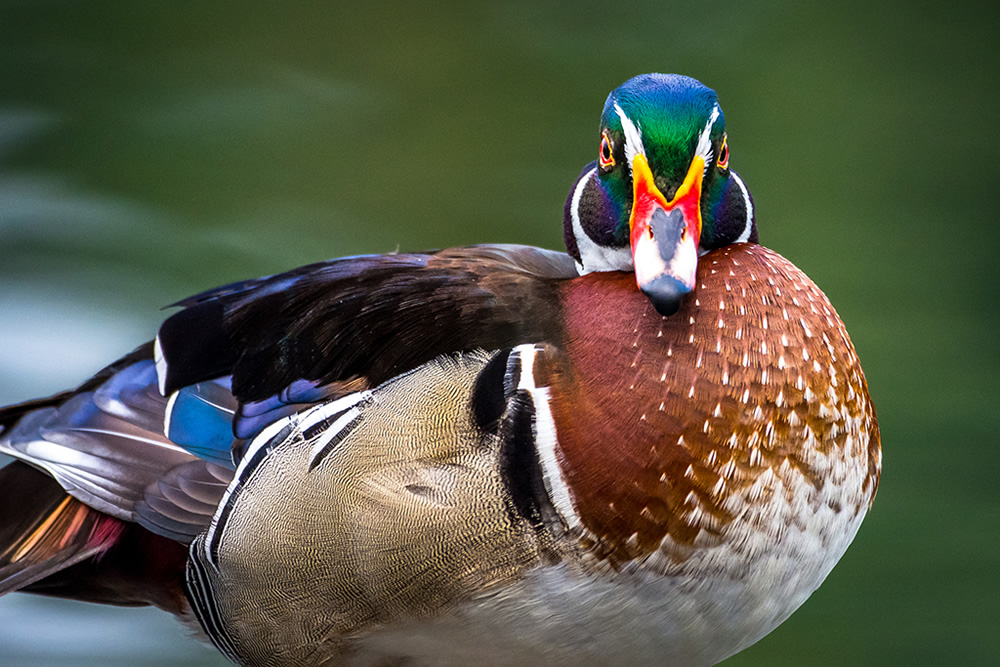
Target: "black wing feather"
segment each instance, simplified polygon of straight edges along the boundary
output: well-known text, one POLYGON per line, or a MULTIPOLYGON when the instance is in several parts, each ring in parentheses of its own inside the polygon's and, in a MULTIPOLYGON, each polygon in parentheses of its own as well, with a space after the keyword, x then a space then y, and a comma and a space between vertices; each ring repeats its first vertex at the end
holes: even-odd
POLYGON ((213 377, 233 374, 233 393, 243 403, 271 397, 299 379, 324 384, 362 379, 371 387, 444 353, 480 348, 497 349, 528 342, 556 341, 563 332, 555 283, 576 276, 575 264, 568 255, 526 246, 489 245, 450 249, 431 253, 350 257, 300 268, 288 273, 222 287, 179 303, 188 307, 165 321, 158 338, 167 365, 166 392, 213 377))

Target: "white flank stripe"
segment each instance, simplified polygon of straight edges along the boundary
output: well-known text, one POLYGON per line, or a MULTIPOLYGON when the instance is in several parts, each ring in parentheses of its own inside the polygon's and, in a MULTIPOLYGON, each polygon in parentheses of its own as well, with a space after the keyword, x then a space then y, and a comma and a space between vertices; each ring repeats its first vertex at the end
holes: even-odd
POLYGON ((736 242, 747 242, 752 231, 753 215, 753 207, 748 190, 740 177, 734 171, 732 175, 741 189, 743 196, 746 209, 746 220, 744 229, 740 236, 736 239, 736 242))
POLYGON ((348 409, 369 398, 372 393, 371 389, 346 395, 332 402, 318 405, 307 410, 299 414, 299 428, 304 431, 307 430, 322 420, 348 409))
POLYGON ((233 478, 220 503, 205 538, 205 559, 211 562, 209 545, 214 542, 214 535, 221 512, 226 507, 235 488, 242 482, 246 467, 255 457, 258 451, 265 446, 285 427, 291 425, 300 432, 330 416, 348 409, 371 396, 371 390, 353 393, 329 403, 318 405, 302 412, 288 416, 269 425, 252 440, 235 471, 233 478))
POLYGON ((358 407, 353 407, 349 409, 330 426, 316 441, 311 450, 310 459, 310 465, 315 465, 317 457, 331 440, 335 437, 350 423, 359 415, 361 411, 358 407))
POLYGON ((534 358, 538 351, 534 345, 524 344, 514 348, 520 361, 520 379, 518 388, 526 391, 531 395, 535 410, 534 431, 536 447, 541 465, 544 483, 557 510, 572 530, 580 527, 580 520, 574 508, 568 487, 556 455, 557 435, 554 421, 549 404, 549 389, 536 387, 533 371, 534 358))
POLYGON ((235 471, 232 480, 219 504, 203 542, 203 551, 206 562, 214 563, 211 554, 211 546, 215 540, 215 534, 222 511, 228 506, 230 498, 235 489, 244 481, 243 476, 247 466, 254 458, 255 454, 286 426, 297 420, 299 415, 294 414, 271 424, 261 431, 251 442, 235 471))

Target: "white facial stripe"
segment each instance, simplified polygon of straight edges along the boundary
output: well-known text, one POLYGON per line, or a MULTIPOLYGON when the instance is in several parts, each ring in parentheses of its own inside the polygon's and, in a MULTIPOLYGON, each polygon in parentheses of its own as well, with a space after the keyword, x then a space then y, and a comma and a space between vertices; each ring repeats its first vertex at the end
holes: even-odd
POLYGON ((633 161, 636 155, 646 155, 640 131, 637 127, 616 102, 614 108, 621 121, 625 138, 625 150, 626 158, 630 171, 632 166, 633 161))
POLYGON ((753 207, 748 190, 740 177, 733 171, 732 176, 741 189, 744 200, 746 211, 746 220, 744 229, 740 235, 735 242, 747 242, 752 231, 753 215, 753 207))
POLYGON ((596 263, 597 257, 593 256, 596 251, 596 246, 583 229, 579 214, 579 204, 586 185, 596 174, 596 167, 588 172, 578 183, 574 191, 571 206, 571 218, 574 235, 581 260, 577 264, 578 273, 582 275, 595 269, 589 268, 596 263))
POLYGON ((700 156, 704 159, 706 172, 712 161, 713 153, 711 141, 711 132, 714 125, 721 113, 720 107, 717 103, 713 109, 709 119, 699 136, 696 151, 696 155, 700 156))

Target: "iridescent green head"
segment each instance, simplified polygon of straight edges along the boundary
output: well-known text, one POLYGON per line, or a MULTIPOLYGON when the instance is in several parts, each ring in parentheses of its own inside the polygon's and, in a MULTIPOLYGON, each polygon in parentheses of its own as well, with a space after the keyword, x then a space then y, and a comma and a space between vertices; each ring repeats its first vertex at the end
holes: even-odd
POLYGON ((581 273, 611 270, 635 271, 639 287, 665 316, 675 312, 684 296, 693 290, 698 257, 710 250, 736 242, 757 242, 757 234, 751 195, 740 177, 730 169, 725 120, 714 91, 691 78, 678 75, 646 74, 632 78, 609 95, 602 114, 598 160, 587 165, 571 191, 565 207, 564 234, 568 252, 576 259, 581 273))

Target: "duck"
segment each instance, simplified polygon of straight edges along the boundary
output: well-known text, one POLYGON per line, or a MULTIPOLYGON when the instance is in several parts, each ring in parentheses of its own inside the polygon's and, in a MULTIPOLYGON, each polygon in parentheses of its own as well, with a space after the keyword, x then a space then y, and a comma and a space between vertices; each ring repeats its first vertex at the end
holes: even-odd
POLYGON ((732 169, 724 116, 715 91, 685 75, 645 74, 630 79, 608 95, 601 117, 597 157, 573 182, 563 210, 565 253, 520 245, 480 245, 425 252, 344 257, 209 290, 179 302, 152 340, 112 363, 75 389, 0 409, 0 450, 16 460, 0 470, 0 593, 19 591, 115 605, 153 605, 174 615, 233 662, 244 665, 714 664, 753 644, 788 618, 824 580, 851 543, 875 497, 881 471, 880 432, 864 374, 846 327, 823 292, 789 260, 759 244, 754 201, 744 180, 732 169))

